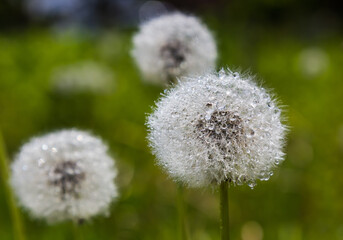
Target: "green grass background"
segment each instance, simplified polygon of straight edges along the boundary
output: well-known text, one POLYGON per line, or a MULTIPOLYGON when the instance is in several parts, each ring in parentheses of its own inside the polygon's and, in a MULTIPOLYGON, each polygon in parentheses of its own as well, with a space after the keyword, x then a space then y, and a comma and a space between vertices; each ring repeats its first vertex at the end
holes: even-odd
MULTIPOLYGON (((84 239, 171 239, 177 239, 176 184, 156 165, 147 145, 145 119, 163 89, 142 82, 138 70, 130 56, 132 30, 113 29, 89 34, 58 33, 41 28, 29 28, 22 31, 0 33, 0 123, 11 162, 22 144, 32 137, 55 130, 73 127, 90 131, 101 137, 109 144, 111 154, 115 158, 119 173, 116 183, 119 187, 120 197, 112 204, 109 217, 96 217, 81 227, 84 239), (52 72, 57 67, 78 62, 85 60, 92 60, 113 69, 115 88, 110 93, 102 95, 88 93, 78 94, 67 97, 59 97, 52 91, 50 81, 52 72)), ((343 110, 343 37, 336 32, 314 37, 307 37, 286 27, 282 29, 267 26, 263 27, 221 22, 213 15, 205 15, 204 19, 217 38, 219 55, 218 66, 250 71, 262 79, 265 87, 273 89, 285 110, 284 115, 290 128, 286 150, 288 156, 268 182, 259 182, 253 190, 246 186, 229 187, 231 231, 232 239, 241 239, 241 229, 246 222, 255 221, 262 227, 265 240, 343 240, 343 110), (323 71, 313 76, 305 75, 300 56, 305 49, 318 48, 326 54, 327 64, 323 71)), ((185 194, 189 229, 193 240, 219 239, 219 192, 215 189, 186 189, 185 194)), ((27 239, 73 239, 72 224, 68 222, 49 226, 43 221, 31 219, 26 212, 22 211, 27 239)), ((2 184, 0 190, 0 240, 12 239, 10 216, 2 184)))

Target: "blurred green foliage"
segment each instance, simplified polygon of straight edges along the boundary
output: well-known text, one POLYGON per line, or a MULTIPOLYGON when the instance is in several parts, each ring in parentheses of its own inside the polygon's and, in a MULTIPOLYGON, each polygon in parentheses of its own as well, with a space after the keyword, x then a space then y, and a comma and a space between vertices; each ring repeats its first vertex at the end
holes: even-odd
MULTIPOLYGON (((80 227, 85 239, 177 239, 176 184, 156 165, 147 145, 145 119, 163 89, 143 83, 130 55, 132 31, 107 31, 94 34, 80 33, 55 33, 40 29, 29 29, 25 31, 0 35, 0 123, 9 154, 13 158, 22 144, 32 137, 58 129, 74 127, 90 131, 102 137, 109 145, 118 167, 119 175, 116 181, 120 190, 120 197, 114 202, 109 217, 97 217, 80 227), (66 96, 57 95, 50 87, 54 68, 84 60, 92 60, 111 68, 114 75, 115 88, 108 94, 83 93, 66 96)), ((256 222, 267 240, 320 240, 324 239, 343 240, 343 178, 341 174, 343 167, 343 80, 343 36, 333 34, 318 38, 305 38, 285 29, 264 28, 260 27, 251 28, 234 23, 228 24, 216 20, 215 16, 208 15, 206 21, 217 38, 220 57, 218 66, 228 67, 256 74, 266 88, 272 88, 284 106, 286 123, 290 126, 287 149, 287 158, 268 182, 259 182, 253 190, 246 186, 230 187, 229 194, 232 239, 241 239, 242 229, 250 221, 256 222)), ((188 223, 192 239, 197 240, 219 239, 219 206, 218 193, 215 189, 187 189, 185 193, 188 223)), ((66 223, 50 226, 42 221, 33 220, 23 210, 27 239, 73 239, 72 224, 66 223)), ((10 217, 2 186, 0 192, 0 240, 12 239, 10 217)))

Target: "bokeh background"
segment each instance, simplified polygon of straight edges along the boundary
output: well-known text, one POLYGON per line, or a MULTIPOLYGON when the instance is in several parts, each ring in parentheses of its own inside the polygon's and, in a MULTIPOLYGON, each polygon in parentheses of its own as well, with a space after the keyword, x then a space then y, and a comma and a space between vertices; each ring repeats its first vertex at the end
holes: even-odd
MULTIPOLYGON (((218 67, 229 67, 235 70, 250 71, 263 81, 264 86, 274 90, 285 109, 285 116, 290 129, 286 150, 287 158, 268 182, 259 182, 253 190, 246 186, 229 187, 231 239, 254 240, 343 240, 343 234, 343 56, 343 1, 300 0, 247 0, 243 1, 233 0, 177 0, 164 2, 135 0, 0 0, 0 124, 11 161, 22 144, 32 137, 54 130, 73 127, 88 130, 101 137, 109 144, 111 153, 115 157, 119 175, 116 181, 121 195, 112 205, 109 217, 97 217, 80 227, 85 239, 177 239, 176 184, 156 165, 147 145, 145 119, 163 89, 143 82, 130 54, 132 36, 141 22, 159 14, 177 10, 197 15, 206 23, 216 37, 219 52, 218 67), (100 85, 91 90, 84 86, 80 91, 68 86, 55 84, 59 78, 104 79, 106 86, 100 85)), ((219 239, 219 214, 218 191, 214 189, 186 189, 185 194, 189 232, 193 240, 219 239)), ((43 221, 32 220, 25 211, 22 211, 27 239, 73 239, 72 228, 69 222, 50 226, 43 221)), ((1 182, 0 195, 0 240, 12 239, 12 228, 3 182, 1 182)))

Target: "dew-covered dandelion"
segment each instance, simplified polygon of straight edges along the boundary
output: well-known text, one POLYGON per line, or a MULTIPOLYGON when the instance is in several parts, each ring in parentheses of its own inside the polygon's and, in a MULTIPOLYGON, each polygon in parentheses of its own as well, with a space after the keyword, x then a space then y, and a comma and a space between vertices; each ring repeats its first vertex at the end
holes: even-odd
POLYGON ((158 102, 154 112, 149 116, 147 124, 150 131, 148 137, 153 151, 157 157, 159 164, 175 179, 182 182, 191 187, 199 187, 217 184, 227 181, 237 184, 247 183, 252 188, 257 180, 268 180, 272 173, 273 168, 283 160, 284 156, 283 150, 286 128, 282 123, 281 112, 274 99, 265 89, 260 87, 248 76, 242 76, 236 73, 222 71, 218 74, 208 74, 204 76, 184 79, 174 89, 168 90, 158 102))
POLYGON ((11 183, 21 205, 28 210, 33 217, 45 219, 49 222, 56 222, 66 220, 72 220, 76 221, 85 220, 95 215, 102 214, 107 214, 109 206, 113 199, 117 196, 117 192, 114 180, 116 173, 113 160, 107 153, 107 146, 99 139, 86 132, 75 130, 64 130, 32 139, 21 148, 12 165, 12 174, 11 183))
POLYGON ((197 75, 202 73, 211 71, 214 69, 217 56, 217 51, 215 41, 213 37, 205 25, 201 23, 199 19, 179 13, 172 13, 155 18, 145 23, 140 27, 140 31, 134 36, 133 41, 134 48, 132 54, 145 80, 150 82, 163 84, 165 85, 176 80, 176 77, 188 75, 197 75))

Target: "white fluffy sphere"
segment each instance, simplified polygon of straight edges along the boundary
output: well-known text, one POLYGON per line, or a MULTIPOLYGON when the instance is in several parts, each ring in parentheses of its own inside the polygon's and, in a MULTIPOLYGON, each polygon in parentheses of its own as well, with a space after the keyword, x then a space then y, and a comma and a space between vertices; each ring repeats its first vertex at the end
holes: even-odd
POLYGON ((273 99, 266 90, 258 86, 248 77, 243 77, 236 73, 222 71, 218 74, 209 74, 199 77, 183 79, 174 89, 168 90, 158 102, 155 111, 149 116, 147 125, 150 131, 148 138, 160 165, 174 178, 192 187, 199 187, 213 184, 219 184, 223 181, 229 181, 235 184, 247 183, 252 187, 257 179, 266 180, 272 175, 272 169, 283 160, 284 156, 283 150, 286 128, 281 121, 281 112, 273 99))
POLYGON ((116 174, 113 160, 107 153, 107 146, 99 139, 86 132, 75 130, 63 130, 32 139, 22 147, 20 151, 12 165, 12 175, 11 182, 15 192, 22 206, 28 210, 34 217, 43 218, 51 222, 56 222, 69 219, 74 220, 87 219, 95 215, 106 213, 111 202, 117 195, 117 191, 114 181, 116 174))
POLYGON ((133 41, 134 48, 132 53, 138 65, 145 80, 154 83, 166 84, 171 81, 174 81, 177 76, 196 75, 213 70, 215 66, 215 62, 217 57, 217 51, 215 41, 208 29, 195 17, 186 15, 179 13, 163 15, 147 22, 142 25, 139 32, 134 36, 133 41))

